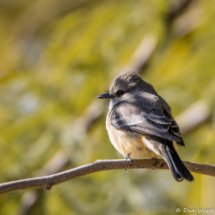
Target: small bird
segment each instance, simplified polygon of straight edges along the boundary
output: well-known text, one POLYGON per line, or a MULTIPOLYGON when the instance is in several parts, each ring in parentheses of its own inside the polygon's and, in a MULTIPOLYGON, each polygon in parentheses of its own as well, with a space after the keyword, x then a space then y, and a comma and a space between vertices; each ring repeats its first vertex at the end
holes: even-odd
POLYGON ((190 182, 195 179, 185 166, 179 157, 176 151, 174 142, 175 142, 182 146, 185 146, 178 126, 171 114, 171 108, 163 98, 158 95, 152 85, 142 80, 137 72, 127 72, 116 79, 110 87, 108 92, 97 97, 101 99, 110 99, 109 110, 106 120, 106 126, 110 140, 114 147, 126 158, 132 159, 134 158, 138 159, 147 158, 163 158, 171 171, 175 180, 179 182, 185 179, 190 182))

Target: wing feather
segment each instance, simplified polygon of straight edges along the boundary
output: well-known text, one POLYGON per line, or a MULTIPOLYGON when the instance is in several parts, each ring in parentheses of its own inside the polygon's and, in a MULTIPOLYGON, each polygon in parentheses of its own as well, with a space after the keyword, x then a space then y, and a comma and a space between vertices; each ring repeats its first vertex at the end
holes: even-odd
POLYGON ((123 104, 115 105, 110 114, 111 120, 111 124, 117 129, 140 133, 140 134, 149 135, 160 137, 171 141, 175 141, 182 145, 183 145, 183 142, 179 128, 177 124, 171 115, 166 111, 162 111, 155 109, 149 111, 145 111, 143 107, 142 108, 130 103, 125 103, 123 104))

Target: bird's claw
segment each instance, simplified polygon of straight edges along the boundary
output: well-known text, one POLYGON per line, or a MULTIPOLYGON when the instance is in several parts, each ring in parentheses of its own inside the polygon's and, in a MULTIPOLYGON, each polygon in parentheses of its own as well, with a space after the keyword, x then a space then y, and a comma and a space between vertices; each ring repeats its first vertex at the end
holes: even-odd
MULTIPOLYGON (((129 159, 130 163, 131 166, 132 164, 132 159, 130 158, 130 154, 128 154, 127 157, 123 158, 125 159, 129 159)), ((128 173, 127 169, 125 169, 125 172, 128 173)))
POLYGON ((155 161, 154 165, 155 167, 158 163, 158 159, 155 157, 151 158, 155 161))
POLYGON ((125 159, 129 159, 130 163, 131 166, 132 164, 132 159, 130 158, 130 154, 128 154, 126 158, 125 156, 125 159))

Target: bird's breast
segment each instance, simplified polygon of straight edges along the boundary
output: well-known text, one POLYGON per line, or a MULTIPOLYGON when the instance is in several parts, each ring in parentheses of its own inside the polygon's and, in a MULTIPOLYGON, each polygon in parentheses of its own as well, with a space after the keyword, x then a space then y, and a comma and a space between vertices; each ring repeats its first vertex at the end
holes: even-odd
POLYGON ((109 112, 106 119, 106 126, 110 140, 113 146, 126 158, 129 154, 131 158, 141 159, 144 158, 159 157, 159 156, 150 150, 146 146, 147 137, 143 135, 137 133, 124 130, 119 130, 112 126, 110 119, 110 114, 111 110, 109 112))

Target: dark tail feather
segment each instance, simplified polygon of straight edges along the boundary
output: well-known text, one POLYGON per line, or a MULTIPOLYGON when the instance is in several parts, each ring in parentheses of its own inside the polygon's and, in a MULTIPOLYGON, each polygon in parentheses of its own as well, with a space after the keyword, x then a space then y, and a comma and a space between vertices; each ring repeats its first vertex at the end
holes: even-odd
POLYGON ((173 144, 169 145, 171 146, 167 146, 163 145, 161 152, 162 152, 163 157, 172 173, 173 177, 179 182, 185 179, 191 182, 192 180, 193 182, 194 178, 187 168, 185 166, 179 157, 173 146, 173 144))

